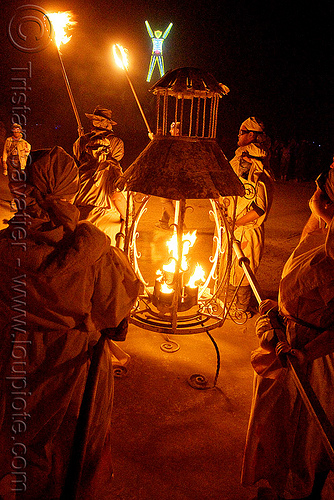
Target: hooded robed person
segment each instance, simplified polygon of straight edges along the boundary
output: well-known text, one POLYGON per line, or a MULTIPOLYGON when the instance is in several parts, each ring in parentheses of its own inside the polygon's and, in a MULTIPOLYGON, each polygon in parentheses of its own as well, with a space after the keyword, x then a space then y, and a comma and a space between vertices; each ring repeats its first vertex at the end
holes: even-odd
POLYGON ((123 252, 111 246, 109 238, 90 222, 78 222, 80 211, 71 203, 79 187, 78 169, 73 159, 60 146, 49 150, 34 152, 31 164, 26 172, 25 196, 20 199, 19 211, 0 234, 0 250, 1 254, 0 275, 1 334, 0 343, 0 413, 1 432, 0 477, 0 498, 59 499, 67 468, 74 432, 94 345, 100 337, 100 331, 107 335, 99 368, 98 385, 83 470, 81 498, 90 499, 94 489, 107 484, 112 475, 110 451, 111 416, 113 394, 112 337, 116 340, 117 328, 128 315, 137 297, 139 283, 123 252))
POLYGON ((124 142, 114 134, 113 126, 118 124, 111 119, 112 111, 101 106, 97 106, 92 114, 86 113, 92 127, 90 132, 78 138, 73 147, 73 152, 79 168, 80 186, 75 202, 80 212, 80 220, 88 220, 97 226, 110 237, 112 244, 115 244, 115 236, 119 232, 121 219, 125 220, 126 212, 126 201, 124 195, 115 188, 115 183, 122 173, 120 162, 124 155, 124 142))
MULTIPOLYGON (((223 197, 219 200, 230 224, 234 219, 234 238, 240 242, 241 249, 249 261, 251 270, 255 274, 259 266, 264 246, 264 223, 267 218, 271 208, 273 199, 274 181, 269 165, 268 153, 269 145, 269 138, 265 135, 263 123, 251 116, 241 124, 239 132, 238 145, 234 158, 230 162, 231 166, 245 187, 245 195, 241 197, 223 197)), ((220 297, 228 304, 233 300, 233 310, 239 311, 248 315, 250 310, 251 290, 246 277, 243 278, 243 270, 239 265, 238 259, 233 254, 230 268, 227 264, 228 260, 227 240, 225 246, 220 265, 220 279, 228 280, 229 285, 226 294, 226 288, 220 297), (236 298, 233 298, 237 287, 236 298)))
POLYGON ((319 205, 323 208, 325 226, 307 224, 300 242, 284 266, 279 288, 278 311, 284 323, 286 342, 278 342, 275 326, 269 315, 264 313, 276 305, 266 300, 260 307, 262 314, 256 324, 256 331, 261 346, 252 353, 252 364, 255 370, 253 397, 242 470, 242 484, 251 485, 264 478, 280 497, 290 499, 321 498, 321 491, 329 471, 334 470, 334 466, 323 445, 318 427, 306 408, 296 387, 291 371, 282 365, 275 352, 288 352, 298 360, 300 370, 311 386, 332 426, 334 425, 334 201, 334 172, 333 168, 321 179, 317 179, 317 188, 310 204, 314 217, 318 217, 319 205))

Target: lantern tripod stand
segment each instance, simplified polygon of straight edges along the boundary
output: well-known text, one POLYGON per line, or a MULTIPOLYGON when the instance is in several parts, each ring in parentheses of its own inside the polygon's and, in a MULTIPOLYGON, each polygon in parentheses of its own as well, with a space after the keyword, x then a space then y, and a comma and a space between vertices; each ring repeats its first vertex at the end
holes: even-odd
MULTIPOLYGON (((223 234, 229 234, 226 229, 221 230, 226 221, 222 217, 217 200, 208 200, 210 227, 206 221, 203 208, 204 201, 188 200, 175 201, 175 216, 169 231, 156 230, 150 219, 151 207, 155 213, 161 202, 152 196, 128 193, 129 205, 124 243, 124 248, 136 273, 143 283, 143 290, 130 317, 130 322, 141 328, 162 334, 164 338, 161 348, 164 352, 173 353, 181 348, 177 340, 179 336, 205 332, 213 343, 217 357, 217 367, 214 386, 218 377, 220 362, 219 348, 210 332, 222 326, 229 312, 217 298, 222 286, 216 284, 219 274, 219 263, 223 234), (194 228, 194 221, 198 222, 198 206, 203 221, 199 225, 199 239, 190 250, 190 261, 197 257, 203 265, 204 239, 211 253, 205 256, 207 261, 205 279, 192 288, 188 286, 186 275, 191 272, 184 267, 182 257, 191 237, 189 227, 194 228), (163 272, 163 281, 152 278, 156 254, 152 256, 152 248, 154 237, 159 238, 156 252, 160 258, 163 251, 162 246, 171 234, 176 243, 176 251, 169 259, 169 264, 175 264, 173 271, 163 272), (213 237, 210 249, 210 239, 207 235, 209 226, 213 237), (141 238, 149 247, 149 251, 140 245, 141 238), (147 277, 147 267, 151 272, 151 282, 147 277), (169 290, 162 289, 162 284, 167 286, 169 290), (150 258, 149 262, 145 261, 146 254, 150 258), (205 230, 201 233, 203 226, 205 230)), ((201 389, 210 388, 202 375, 191 376, 191 383, 201 389)), ((233 249, 230 241, 229 248, 233 249)))

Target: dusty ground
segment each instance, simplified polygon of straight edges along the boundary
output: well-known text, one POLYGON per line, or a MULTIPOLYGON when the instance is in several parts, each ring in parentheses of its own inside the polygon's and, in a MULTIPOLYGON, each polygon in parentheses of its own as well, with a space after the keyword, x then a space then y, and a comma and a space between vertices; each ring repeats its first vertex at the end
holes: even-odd
POLYGON ((281 273, 284 264, 299 241, 300 234, 303 227, 309 216, 310 212, 308 205, 308 201, 314 191, 315 183, 299 183, 291 181, 286 183, 277 180, 276 184, 274 202, 265 227, 265 247, 263 257, 257 277, 265 296, 272 298, 276 297, 281 273))
MULTIPOLYGON (((258 488, 245 488, 240 485, 240 469, 251 400, 253 375, 250 363, 250 353, 257 345, 254 329, 255 316, 244 325, 237 325, 229 320, 220 328, 213 331, 212 335, 219 349, 219 360, 212 342, 206 333, 173 336, 180 348, 175 352, 165 352, 160 348, 166 340, 166 336, 130 325, 127 341, 119 345, 132 357, 126 375, 115 380, 115 402, 113 415, 114 431, 113 441, 115 480, 108 494, 98 493, 97 500, 252 500, 258 488), (208 381, 208 389, 198 390, 191 387, 187 381, 194 374, 203 375, 208 381), (219 368, 217 384, 213 388, 213 382, 219 368)), ((266 225, 266 246, 258 277, 264 297, 276 298, 282 266, 298 241, 301 230, 309 215, 307 201, 315 188, 313 183, 290 183, 276 183, 276 193, 272 210, 266 225)), ((149 259, 158 261, 166 235, 154 227, 160 215, 159 199, 142 232, 143 245, 141 249, 144 263, 149 259)), ((207 241, 212 227, 203 202, 197 202, 193 220, 199 227, 200 254, 210 251, 211 243, 207 241)), ((5 178, 0 174, 0 201, 1 221, 11 215, 8 206, 9 195, 5 178)), ((322 500, 333 500, 334 492, 332 482, 328 481, 322 500)))

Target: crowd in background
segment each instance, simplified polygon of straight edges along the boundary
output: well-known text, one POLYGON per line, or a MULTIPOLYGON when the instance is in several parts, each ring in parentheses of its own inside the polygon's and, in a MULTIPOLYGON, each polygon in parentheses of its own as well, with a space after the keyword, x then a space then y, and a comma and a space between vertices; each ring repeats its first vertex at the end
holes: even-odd
POLYGON ((298 182, 307 181, 313 181, 331 162, 332 155, 329 147, 304 139, 297 141, 294 137, 286 140, 273 140, 271 147, 271 152, 270 165, 276 180, 288 181, 293 180, 298 182))
MULTIPOLYGON (((314 181, 319 174, 332 162, 333 152, 329 146, 307 139, 303 139, 297 140, 293 137, 282 140, 271 136, 271 152, 270 165, 276 180, 289 181, 293 180, 299 182, 314 181)), ((4 123, 0 120, 0 150, 2 153, 5 140, 8 135, 4 123)), ((123 170, 125 170, 127 165, 122 164, 123 170)))

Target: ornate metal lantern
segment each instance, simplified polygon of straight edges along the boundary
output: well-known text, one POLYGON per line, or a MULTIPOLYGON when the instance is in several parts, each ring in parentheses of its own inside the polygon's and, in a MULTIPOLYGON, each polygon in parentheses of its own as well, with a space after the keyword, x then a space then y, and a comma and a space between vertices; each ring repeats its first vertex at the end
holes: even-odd
POLYGON ((126 171, 120 182, 128 192, 128 214, 126 222, 124 248, 136 272, 143 282, 144 291, 131 318, 132 322, 143 328, 167 334, 185 334, 209 331, 222 325, 224 318, 217 297, 217 268, 221 249, 222 227, 222 214, 217 203, 219 196, 244 196, 244 188, 216 141, 217 120, 219 99, 228 93, 228 88, 220 83, 210 74, 195 68, 181 68, 167 72, 150 90, 157 96, 156 119, 156 132, 153 139, 126 171), (141 252, 137 250, 140 237, 139 222, 147 210, 148 202, 153 196, 175 201, 175 219, 170 226, 174 247, 169 258, 169 265, 156 278, 150 281, 143 274, 140 264, 141 252), (187 216, 195 200, 207 200, 210 215, 214 222, 213 240, 211 246, 210 266, 205 276, 188 282, 189 267, 186 261, 186 251, 192 246, 193 232, 186 230, 187 216), (169 125, 172 121, 179 126, 179 135, 169 135, 169 125))

